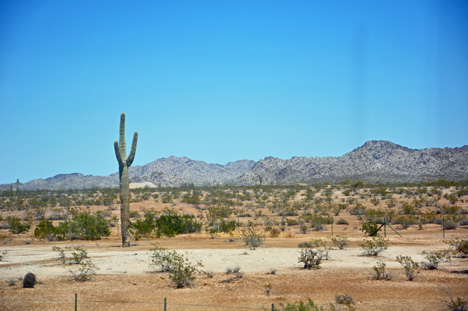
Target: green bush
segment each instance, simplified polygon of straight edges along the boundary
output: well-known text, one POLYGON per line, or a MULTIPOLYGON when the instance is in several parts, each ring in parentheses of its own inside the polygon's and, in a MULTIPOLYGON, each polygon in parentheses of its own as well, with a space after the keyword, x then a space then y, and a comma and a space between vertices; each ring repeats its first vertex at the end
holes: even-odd
POLYGON ((299 263, 303 263, 304 265, 303 269, 319 269, 321 263, 323 259, 321 252, 312 248, 302 248, 300 251, 300 255, 298 261, 299 263))
POLYGON ((344 249, 348 244, 348 238, 344 236, 341 236, 337 235, 336 237, 332 237, 331 239, 333 244, 340 249, 344 249))
POLYGON ((287 302, 286 305, 282 304, 280 305, 283 309, 283 311, 321 311, 325 310, 321 307, 317 305, 316 305, 309 297, 308 302, 304 303, 301 299, 300 301, 295 303, 287 302))
POLYGON ((169 251, 165 249, 155 246, 152 250, 152 260, 150 264, 152 266, 156 266, 161 267, 161 272, 168 272, 171 280, 177 288, 182 288, 188 286, 192 284, 196 277, 195 274, 203 272, 197 267, 202 267, 201 261, 195 265, 191 264, 183 255, 179 254, 175 251, 169 251))
POLYGON ((35 238, 42 239, 40 240, 46 239, 50 241, 57 240, 58 229, 57 231, 57 229, 50 220, 42 220, 36 227, 34 231, 34 234, 35 238))
POLYGON ((371 239, 373 240, 367 240, 362 244, 360 245, 361 247, 364 251, 364 255, 369 256, 377 256, 382 252, 388 248, 389 241, 384 239, 381 237, 375 238, 375 237, 371 239))
POLYGON ((376 280, 390 280, 391 278, 390 274, 386 271, 386 264, 381 260, 379 260, 373 268, 373 273, 372 278, 376 280))
POLYGON ((46 238, 50 240, 64 240, 68 239, 73 240, 77 239, 88 240, 98 240, 105 236, 109 236, 110 234, 109 224, 105 219, 88 213, 79 213, 72 217, 72 219, 68 221, 62 222, 56 227, 49 220, 44 220, 39 223, 34 233, 36 237, 42 239, 46 238))
POLYGON ((371 222, 367 223, 363 223, 361 229, 358 229, 363 232, 367 235, 369 236, 374 235, 378 235, 377 231, 379 227, 380 226, 376 223, 374 222, 371 222))
POLYGON ((235 220, 227 221, 223 219, 224 220, 222 220, 218 222, 213 225, 211 230, 210 231, 211 233, 222 232, 228 233, 234 231, 236 228, 237 227, 236 222, 235 220))
POLYGON ((82 282, 90 280, 99 268, 90 260, 86 260, 88 261, 82 262, 78 265, 80 265, 78 269, 70 270, 73 276, 73 279, 77 281, 82 282))
POLYGON ((18 217, 10 216, 8 216, 7 219, 6 219, 10 227, 9 231, 13 234, 19 234, 24 233, 29 231, 30 225, 26 223, 22 223, 18 217))
POLYGON ((138 219, 134 222, 130 222, 130 231, 134 237, 137 241, 143 236, 147 236, 151 234, 156 227, 155 216, 155 214, 151 212, 146 212, 144 216, 144 219, 138 219))
POLYGON ((418 263, 414 262, 410 256, 403 256, 401 255, 396 258, 398 262, 402 265, 405 271, 406 278, 410 281, 412 281, 417 273, 419 273, 419 268, 420 268, 418 263))
POLYGON ((258 247, 262 245, 263 245, 264 237, 259 233, 253 229, 252 228, 248 228, 248 229, 242 231, 242 238, 245 244, 249 249, 254 250, 258 247))
POLYGON ((180 234, 198 232, 201 230, 202 224, 196 221, 195 216, 191 215, 183 215, 181 216, 177 214, 169 214, 167 215, 163 215, 156 219, 155 223, 156 227, 156 233, 157 237, 165 236, 172 237, 180 234))
POLYGON ((426 269, 437 269, 440 263, 444 262, 448 262, 450 261, 450 257, 447 252, 448 251, 423 251, 422 254, 426 256, 425 257, 426 261, 422 262, 422 267, 426 269))
POLYGON ((452 252, 454 256, 461 257, 467 257, 468 255, 468 239, 464 239, 457 238, 453 239, 452 239, 447 242, 450 246, 451 252, 452 252))

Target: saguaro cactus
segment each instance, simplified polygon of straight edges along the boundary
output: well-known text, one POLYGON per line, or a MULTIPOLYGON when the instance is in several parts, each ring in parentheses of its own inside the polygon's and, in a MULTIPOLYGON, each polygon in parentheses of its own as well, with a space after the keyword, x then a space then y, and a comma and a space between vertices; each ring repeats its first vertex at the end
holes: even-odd
POLYGON ((122 243, 122 247, 130 247, 130 232, 129 230, 130 223, 129 192, 129 178, 128 167, 130 167, 134 159, 135 155, 138 137, 138 132, 134 133, 131 151, 128 157, 126 155, 125 128, 125 114, 121 113, 119 142, 115 141, 114 144, 115 153, 119 164, 120 191, 121 207, 121 225, 122 243))

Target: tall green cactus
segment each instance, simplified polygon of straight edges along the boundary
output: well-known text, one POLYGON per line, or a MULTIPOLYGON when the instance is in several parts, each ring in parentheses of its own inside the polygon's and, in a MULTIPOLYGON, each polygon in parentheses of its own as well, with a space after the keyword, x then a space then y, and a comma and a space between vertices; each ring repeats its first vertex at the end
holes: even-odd
POLYGON ((135 155, 138 137, 138 132, 134 133, 131 151, 128 157, 126 155, 125 128, 125 114, 122 112, 120 122, 120 133, 119 142, 115 141, 114 144, 115 153, 119 164, 120 191, 121 207, 121 225, 122 243, 122 247, 130 247, 130 233, 129 229, 130 223, 129 190, 129 178, 128 167, 130 167, 134 159, 135 155))

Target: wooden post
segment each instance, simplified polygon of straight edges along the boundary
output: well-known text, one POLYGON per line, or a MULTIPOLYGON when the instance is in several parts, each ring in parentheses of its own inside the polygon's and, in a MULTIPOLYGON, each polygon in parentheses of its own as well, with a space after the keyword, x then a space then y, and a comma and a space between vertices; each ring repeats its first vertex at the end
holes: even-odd
POLYGON ((275 309, 274 308, 274 304, 271 305, 271 310, 274 311, 275 309))
POLYGON ((167 311, 167 298, 164 298, 164 311, 167 311))
POLYGON ((77 311, 77 293, 75 293, 75 311, 77 311))

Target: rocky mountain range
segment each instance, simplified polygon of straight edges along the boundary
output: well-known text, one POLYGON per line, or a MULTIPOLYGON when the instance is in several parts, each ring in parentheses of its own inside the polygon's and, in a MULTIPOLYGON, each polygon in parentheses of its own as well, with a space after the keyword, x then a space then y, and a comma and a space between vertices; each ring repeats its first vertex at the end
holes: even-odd
MULTIPOLYGON (((158 159, 146 165, 131 167, 129 171, 131 184, 159 187, 176 187, 186 185, 221 185, 227 183, 232 183, 240 185, 283 185, 301 183, 310 183, 327 181, 334 182, 347 179, 354 180, 360 179, 372 183, 389 183, 431 181, 440 178, 451 180, 468 180, 468 145, 458 148, 444 148, 412 149, 401 146, 388 141, 369 141, 362 146, 340 157, 294 157, 287 160, 271 157, 259 161, 243 160, 229 163, 225 165, 209 164, 184 157, 172 157, 158 159)), ((26 190, 47 189, 76 189, 96 187, 118 187, 118 172, 107 176, 94 176, 75 173, 58 175, 47 179, 38 179, 22 184, 21 188, 26 190)), ((11 190, 12 184, 0 185, 0 190, 11 190)))

